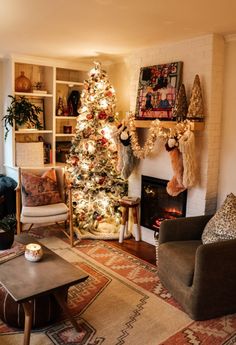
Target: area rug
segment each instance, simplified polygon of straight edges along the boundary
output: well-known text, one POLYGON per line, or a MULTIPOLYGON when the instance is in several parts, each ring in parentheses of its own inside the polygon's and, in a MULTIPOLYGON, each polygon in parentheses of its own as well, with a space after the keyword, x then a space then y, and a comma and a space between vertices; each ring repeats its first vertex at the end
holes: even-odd
MULTIPOLYGON (((74 248, 70 248, 67 242, 55 235, 38 240, 43 244, 74 265, 89 274, 89 278, 83 283, 70 288, 69 293, 69 307, 80 325, 80 333, 75 331, 68 320, 62 317, 60 321, 42 329, 32 331, 30 345, 62 345, 66 344, 73 345, 159 345, 196 345, 200 344, 229 345, 236 344, 236 315, 232 315, 207 321, 194 322, 184 313, 168 292, 161 284, 158 278, 156 267, 141 260, 103 241, 93 240, 84 240, 74 248)), ((9 327, 0 321, 0 345, 20 345, 23 341, 23 332, 9 327)))

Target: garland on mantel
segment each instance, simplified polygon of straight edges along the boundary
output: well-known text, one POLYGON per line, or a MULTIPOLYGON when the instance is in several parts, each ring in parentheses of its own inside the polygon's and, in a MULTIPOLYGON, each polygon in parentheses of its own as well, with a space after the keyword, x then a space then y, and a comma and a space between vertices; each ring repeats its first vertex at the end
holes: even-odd
POLYGON ((153 152, 155 142, 159 137, 167 142, 171 141, 173 144, 178 143, 179 139, 184 135, 186 136, 186 133, 190 133, 191 129, 191 123, 189 120, 185 120, 176 124, 173 128, 166 128, 162 125, 160 120, 157 119, 152 121, 150 128, 149 127, 146 141, 143 147, 139 146, 138 137, 135 124, 135 117, 133 113, 130 113, 128 122, 130 135, 131 135, 131 144, 134 155, 139 159, 144 159, 153 152))
POLYGON ((154 149, 154 143, 159 138, 165 140, 165 148, 169 153, 174 174, 172 178, 168 183, 166 189, 168 194, 172 196, 176 196, 184 190, 195 185, 197 181, 196 174, 195 145, 194 133, 191 129, 191 123, 189 120, 185 120, 176 124, 173 128, 165 128, 158 119, 153 121, 148 131, 147 139, 143 147, 140 146, 138 142, 138 138, 135 125, 135 116, 131 113, 129 117, 129 128, 133 153, 137 158, 142 159, 146 158, 154 149))

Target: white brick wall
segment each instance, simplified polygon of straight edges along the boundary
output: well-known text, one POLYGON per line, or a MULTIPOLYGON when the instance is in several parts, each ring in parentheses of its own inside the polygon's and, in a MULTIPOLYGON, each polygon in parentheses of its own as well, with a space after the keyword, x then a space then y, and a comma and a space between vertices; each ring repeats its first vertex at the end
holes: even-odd
MULTIPOLYGON (((133 54, 127 57, 125 61, 130 72, 130 97, 131 111, 135 110, 140 67, 148 66, 176 61, 183 61, 183 82, 189 99, 195 75, 199 73, 204 100, 206 125, 203 132, 196 133, 197 153, 197 158, 199 174, 199 181, 198 185, 188 191, 187 208, 187 216, 214 212, 216 208, 218 179, 219 153, 221 129, 221 112, 223 76, 224 50, 224 41, 222 37, 213 34, 168 45, 151 49, 137 51, 133 54)), ((141 161, 129 180, 129 191, 130 195, 140 195, 141 189, 141 175, 146 175, 169 180, 173 174, 168 153, 163 146, 160 149, 156 150, 152 156, 141 161)), ((145 136, 145 130, 139 130, 139 135, 141 139, 145 136)), ((149 235, 145 235, 145 229, 142 229, 144 240, 146 236, 149 243, 149 235)))

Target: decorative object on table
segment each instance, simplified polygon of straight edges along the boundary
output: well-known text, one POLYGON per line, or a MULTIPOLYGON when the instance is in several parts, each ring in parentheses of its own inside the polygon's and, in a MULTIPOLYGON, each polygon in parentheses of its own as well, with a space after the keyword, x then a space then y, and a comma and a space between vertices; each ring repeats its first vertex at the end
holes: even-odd
POLYGON ((81 105, 77 119, 75 134, 67 160, 66 171, 68 181, 72 184, 73 211, 74 215, 74 228, 79 238, 118 239, 121 220, 121 212, 119 208, 119 199, 127 193, 127 182, 116 169, 118 160, 117 149, 117 144, 115 136, 117 131, 117 115, 115 112, 115 91, 110 82, 106 73, 101 67, 101 63, 95 63, 95 67, 89 72, 89 78, 84 83, 84 88, 81 94, 81 105))
POLYGON ((136 163, 136 159, 133 153, 131 145, 131 137, 128 128, 124 122, 122 124, 118 125, 118 132, 117 130, 118 138, 118 146, 117 144, 118 152, 118 158, 117 169, 126 180, 131 174, 134 169, 136 163))
POLYGON ((16 229, 16 219, 15 215, 7 215, 7 216, 0 220, 0 250, 5 250, 11 248, 12 245, 14 241, 14 236, 16 229))
POLYGON ((182 74, 183 62, 174 62, 165 64, 146 67, 141 67, 140 73, 138 91, 136 106, 136 113, 135 115, 136 119, 155 119, 159 118, 167 120, 171 120, 173 117, 173 109, 175 105, 176 96, 182 80, 182 74))
POLYGON ((9 131, 8 125, 12 127, 15 125, 17 130, 20 127, 25 126, 30 129, 34 128, 35 129, 43 129, 43 119, 41 115, 43 114, 43 109, 39 105, 32 102, 24 96, 16 97, 9 95, 11 102, 7 109, 7 114, 3 116, 4 126, 6 130, 5 135, 5 140, 7 136, 9 131))
POLYGON ((30 79, 29 79, 25 76, 23 71, 22 70, 20 76, 16 78, 15 83, 15 91, 18 92, 30 92, 32 87, 30 79))
POLYGON ((78 109, 80 101, 80 94, 78 90, 72 90, 68 98, 68 102, 69 116, 77 116, 78 114, 78 109))
POLYGON ((191 94, 190 101, 188 109, 187 118, 193 120, 203 121, 204 115, 203 99, 202 94, 201 88, 199 75, 196 75, 194 81, 191 94))
POLYGON ((66 134, 71 134, 72 132, 72 126, 70 125, 67 125, 63 126, 63 133, 66 134))
POLYGON ((182 83, 177 94, 175 105, 173 111, 173 118, 178 121, 184 121, 186 118, 188 110, 188 106, 186 94, 184 83, 183 85, 182 83))
POLYGON ((43 252, 42 248, 39 244, 35 243, 29 243, 31 244, 27 244, 25 250, 25 258, 29 261, 33 262, 37 262, 37 261, 41 260, 42 256, 43 256, 43 252))

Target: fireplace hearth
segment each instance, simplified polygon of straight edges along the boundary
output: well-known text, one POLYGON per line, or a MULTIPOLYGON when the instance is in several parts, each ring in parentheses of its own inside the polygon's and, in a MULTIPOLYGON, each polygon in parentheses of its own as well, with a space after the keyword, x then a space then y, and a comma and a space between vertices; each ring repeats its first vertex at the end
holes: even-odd
POLYGON ((141 225, 158 233, 160 226, 161 222, 166 219, 172 219, 181 217, 185 217, 186 213, 187 190, 174 197, 171 196, 167 193, 166 188, 168 181, 161 179, 142 175, 141 196, 141 225))

